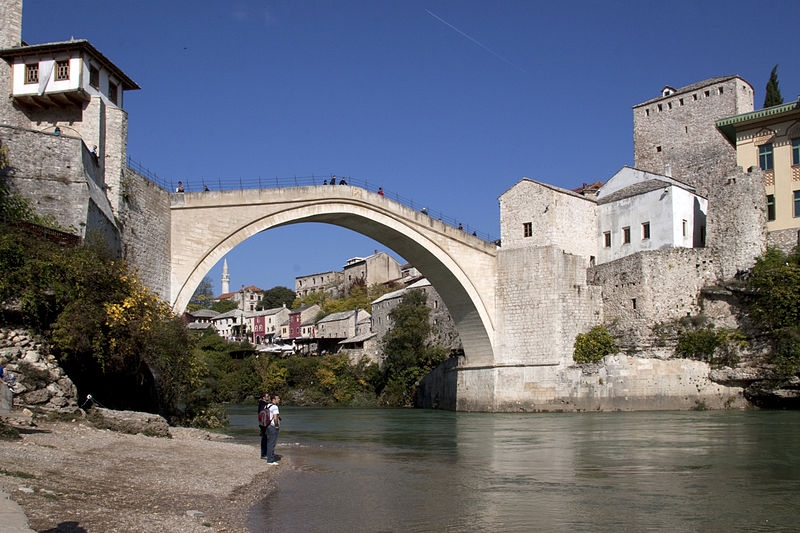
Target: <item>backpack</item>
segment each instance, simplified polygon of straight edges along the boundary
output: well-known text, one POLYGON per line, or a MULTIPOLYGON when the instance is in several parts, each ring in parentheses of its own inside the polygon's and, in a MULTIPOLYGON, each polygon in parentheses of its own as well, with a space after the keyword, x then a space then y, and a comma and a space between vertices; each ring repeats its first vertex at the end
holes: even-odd
POLYGON ((264 409, 260 410, 258 414, 258 422, 259 426, 267 426, 271 424, 269 408, 273 404, 267 404, 264 409))

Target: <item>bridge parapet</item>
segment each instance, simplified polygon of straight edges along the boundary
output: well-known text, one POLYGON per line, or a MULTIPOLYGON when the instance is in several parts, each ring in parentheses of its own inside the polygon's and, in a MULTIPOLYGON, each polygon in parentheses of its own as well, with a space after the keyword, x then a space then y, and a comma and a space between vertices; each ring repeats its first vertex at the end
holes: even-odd
MULTIPOLYGON (((290 189, 302 187, 331 187, 331 192, 341 185, 330 186, 329 177, 315 176, 305 177, 273 178, 252 178, 244 179, 232 178, 216 180, 195 179, 181 181, 186 194, 194 192, 221 192, 290 189)), ((377 194, 380 188, 383 192, 383 197, 393 200, 414 210, 427 214, 435 219, 457 228, 461 226, 466 233, 474 235, 490 242, 496 242, 499 238, 472 225, 466 219, 449 215, 434 207, 420 202, 395 191, 384 190, 374 182, 353 178, 346 178, 346 186, 353 187, 377 194)), ((137 165, 137 171, 161 187, 169 191, 176 191, 177 182, 170 185, 133 161, 128 160, 129 166, 137 165)))

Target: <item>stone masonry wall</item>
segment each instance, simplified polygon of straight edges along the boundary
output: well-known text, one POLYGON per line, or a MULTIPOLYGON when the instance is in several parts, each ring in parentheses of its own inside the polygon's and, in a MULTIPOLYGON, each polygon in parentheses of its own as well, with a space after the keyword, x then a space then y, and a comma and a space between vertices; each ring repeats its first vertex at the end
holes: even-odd
MULTIPOLYGON (((10 166, 8 173, 13 188, 32 202, 38 214, 53 216, 63 227, 72 228, 78 235, 85 236, 87 232, 97 228, 87 227, 87 217, 91 195, 89 180, 93 181, 92 186, 102 194, 97 175, 92 167, 91 158, 85 146, 80 139, 66 135, 59 136, 13 127, 0 125, 0 141, 7 147, 10 166)), ((108 202, 104 198, 98 197, 97 202, 108 202)), ((106 224, 113 225, 113 221, 106 220, 106 224)))
POLYGON ((599 287, 587 285, 584 257, 566 254, 555 246, 530 248, 500 249, 497 256, 497 345, 495 351, 495 365, 559 365, 571 360, 576 334, 586 331, 602 321, 602 301, 599 287))
POLYGON ((166 301, 170 301, 170 197, 169 193, 137 173, 126 167, 120 184, 122 201, 120 205, 119 218, 123 243, 123 256, 131 268, 138 270, 140 279, 144 284, 166 301))
POLYGON ((674 248, 639 253, 593 267, 589 271, 588 276, 590 284, 602 286, 602 294, 605 322, 624 339, 626 349, 641 349, 648 345, 652 334, 652 327, 658 323, 676 320, 689 314, 694 315, 700 312, 699 292, 703 286, 715 282, 717 268, 712 253, 707 249, 674 248))
POLYGON ((788 253, 792 252, 800 243, 800 230, 792 228, 793 229, 789 229, 774 231, 769 233, 767 243, 768 247, 776 248, 788 253))
POLYGON ((730 166, 725 174, 714 179, 708 198, 709 206, 707 221, 707 245, 715 255, 718 269, 718 277, 723 280, 732 279, 739 271, 751 268, 756 258, 764 253, 767 240, 765 191, 762 171, 756 168, 746 172, 739 167, 730 166))

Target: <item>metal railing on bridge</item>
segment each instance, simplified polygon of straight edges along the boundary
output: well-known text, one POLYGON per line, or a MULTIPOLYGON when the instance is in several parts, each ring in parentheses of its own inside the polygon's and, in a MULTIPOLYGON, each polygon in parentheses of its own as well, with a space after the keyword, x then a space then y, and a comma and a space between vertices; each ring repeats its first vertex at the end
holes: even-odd
MULTIPOLYGON (((132 170, 167 191, 177 191, 179 184, 183 186, 183 192, 199 192, 215 190, 219 191, 328 185, 334 180, 338 186, 343 178, 346 185, 356 186, 372 192, 377 193, 381 187, 366 180, 344 176, 333 175, 321 176, 304 176, 265 178, 224 178, 210 179, 204 178, 192 180, 168 180, 162 178, 136 161, 128 157, 127 166, 132 170)), ((489 242, 496 242, 498 238, 486 232, 482 232, 460 219, 448 215, 410 198, 389 190, 383 189, 383 196, 406 206, 424 213, 431 217, 489 242)))

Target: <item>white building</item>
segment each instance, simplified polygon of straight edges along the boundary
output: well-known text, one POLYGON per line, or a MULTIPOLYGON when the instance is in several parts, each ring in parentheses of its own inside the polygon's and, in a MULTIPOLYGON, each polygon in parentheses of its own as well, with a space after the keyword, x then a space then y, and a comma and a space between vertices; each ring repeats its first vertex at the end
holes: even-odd
POLYGON ((697 195, 692 187, 670 177, 651 173, 625 166, 601 186, 582 194, 525 178, 500 196, 501 210, 501 240, 504 249, 527 247, 555 246, 567 253, 586 258, 587 266, 609 262, 641 251, 683 247, 688 248, 703 247, 705 243, 707 200, 697 195))
POLYGON ((693 188, 667 176, 658 175, 625 166, 597 191, 598 250, 596 256, 597 265, 642 251, 669 248, 688 248, 703 247, 705 243, 707 200, 695 194, 693 188))
POLYGON ((244 311, 238 309, 234 309, 218 315, 212 319, 213 325, 219 336, 227 340, 245 340, 244 337, 247 328, 244 311))

